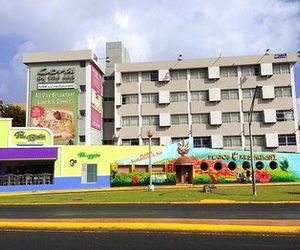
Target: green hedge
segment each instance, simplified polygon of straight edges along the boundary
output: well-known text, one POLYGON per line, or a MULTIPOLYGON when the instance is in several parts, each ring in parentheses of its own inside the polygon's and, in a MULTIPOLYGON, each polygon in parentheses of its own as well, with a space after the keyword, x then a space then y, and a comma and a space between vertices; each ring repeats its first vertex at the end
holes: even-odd
MULTIPOLYGON (((134 172, 130 173, 116 173, 112 176, 111 181, 111 186, 144 186, 149 185, 150 177, 149 173, 141 173, 134 172)), ((167 173, 167 178, 165 182, 161 183, 157 183, 153 180, 153 184, 160 185, 172 185, 176 184, 175 175, 175 173, 167 173)))
POLYGON ((207 184, 211 183, 211 179, 209 175, 208 174, 204 174, 198 175, 200 174, 195 174, 194 177, 194 182, 192 183, 197 184, 207 184))

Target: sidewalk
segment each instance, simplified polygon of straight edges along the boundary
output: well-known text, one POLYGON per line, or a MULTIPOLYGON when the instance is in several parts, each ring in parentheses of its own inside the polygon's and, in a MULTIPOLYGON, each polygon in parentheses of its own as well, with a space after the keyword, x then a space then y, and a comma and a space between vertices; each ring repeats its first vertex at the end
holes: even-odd
POLYGON ((134 219, 112 218, 103 218, 99 219, 34 219, 17 219, 11 220, 1 219, 0 222, 0 230, 52 230, 75 231, 89 231, 118 230, 160 231, 169 231, 192 232, 199 233, 203 232, 210 233, 239 233, 262 234, 300 234, 300 220, 235 220, 197 219, 166 219, 162 218, 156 219, 146 219, 138 218, 134 219))
MULTIPOLYGON (((23 191, 17 192, 19 191, 13 192, 4 192, 0 193, 0 197, 3 196, 14 196, 23 195, 46 194, 57 194, 70 193, 93 192, 105 192, 126 191, 143 190, 147 190, 147 186, 127 186, 123 187, 119 187, 101 188, 79 189, 50 190, 32 191, 25 192, 23 191)), ((202 190, 205 184, 196 185, 190 184, 180 184, 176 185, 155 185, 155 189, 197 189, 202 190)), ((256 186, 300 186, 300 182, 283 182, 281 183, 257 183, 256 186)), ((215 184, 216 187, 251 187, 251 183, 244 184, 240 184, 236 183, 237 184, 215 184)))

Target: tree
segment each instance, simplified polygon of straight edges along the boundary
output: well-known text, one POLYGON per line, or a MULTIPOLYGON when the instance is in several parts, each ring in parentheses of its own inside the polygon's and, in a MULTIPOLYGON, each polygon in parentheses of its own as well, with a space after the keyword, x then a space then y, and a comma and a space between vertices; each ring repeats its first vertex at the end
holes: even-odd
POLYGON ((11 118, 13 118, 12 122, 12 126, 15 127, 25 127, 26 119, 26 112, 21 107, 14 105, 5 105, 1 107, 1 109, 2 117, 11 118))

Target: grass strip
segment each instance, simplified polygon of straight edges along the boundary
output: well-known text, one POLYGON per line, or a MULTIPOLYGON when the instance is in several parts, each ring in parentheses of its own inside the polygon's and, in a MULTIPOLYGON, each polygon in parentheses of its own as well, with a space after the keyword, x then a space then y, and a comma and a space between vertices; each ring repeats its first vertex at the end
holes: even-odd
POLYGON ((111 192, 109 191, 91 191, 62 193, 38 193, 23 195, 17 195, 0 196, 0 205, 3 204, 76 204, 111 203, 174 203, 195 202, 193 203, 206 202, 213 203, 213 201, 226 203, 235 202, 295 202, 300 201, 300 185, 296 186, 257 186, 257 197, 252 196, 252 186, 230 187, 223 186, 213 190, 213 193, 203 193, 201 189, 183 189, 158 189, 152 192, 148 192, 146 189, 142 190, 125 190, 111 192))

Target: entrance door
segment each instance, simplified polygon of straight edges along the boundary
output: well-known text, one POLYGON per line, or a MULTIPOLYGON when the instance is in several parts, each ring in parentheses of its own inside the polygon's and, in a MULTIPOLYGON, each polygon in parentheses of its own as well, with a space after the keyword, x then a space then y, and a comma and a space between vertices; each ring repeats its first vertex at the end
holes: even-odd
POLYGON ((182 175, 181 170, 181 166, 176 166, 176 183, 181 183, 182 178, 181 177, 182 175))
POLYGON ((176 166, 176 183, 192 183, 193 177, 193 167, 191 166, 176 166))

